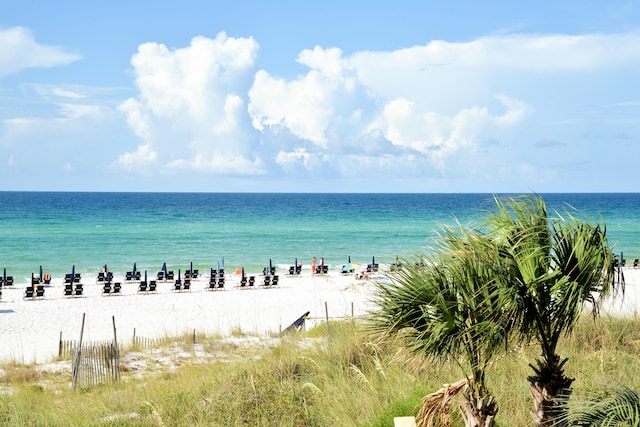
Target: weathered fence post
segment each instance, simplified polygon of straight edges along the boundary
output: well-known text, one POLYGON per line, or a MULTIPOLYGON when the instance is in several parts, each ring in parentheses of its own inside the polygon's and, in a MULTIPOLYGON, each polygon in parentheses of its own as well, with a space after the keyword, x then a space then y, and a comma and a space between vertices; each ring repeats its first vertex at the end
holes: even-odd
POLYGON ((85 320, 86 313, 83 313, 81 330, 79 343, 76 352, 74 353, 75 359, 73 360, 72 383, 73 388, 75 388, 77 380, 80 363, 80 358, 82 350, 82 344, 84 328, 85 320))
POLYGON ((328 310, 328 304, 326 300, 325 302, 325 313, 327 328, 327 333, 328 337, 330 333, 329 319, 328 310))

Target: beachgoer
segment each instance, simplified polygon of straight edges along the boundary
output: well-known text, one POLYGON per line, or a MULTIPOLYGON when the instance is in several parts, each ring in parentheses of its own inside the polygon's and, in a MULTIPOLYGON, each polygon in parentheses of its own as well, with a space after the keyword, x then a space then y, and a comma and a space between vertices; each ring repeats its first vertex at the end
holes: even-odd
POLYGON ((311 261, 311 268, 312 276, 314 276, 316 271, 316 257, 312 257, 314 258, 311 261))

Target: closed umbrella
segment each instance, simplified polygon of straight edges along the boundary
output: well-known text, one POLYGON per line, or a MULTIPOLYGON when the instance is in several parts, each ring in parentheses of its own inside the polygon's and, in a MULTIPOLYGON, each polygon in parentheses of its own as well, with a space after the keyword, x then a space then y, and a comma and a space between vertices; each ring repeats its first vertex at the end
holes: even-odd
POLYGON ((145 268, 144 273, 144 283, 147 283, 147 271, 145 268))
POLYGON ((166 276, 167 273, 167 269, 166 262, 164 262, 161 270, 163 271, 166 276))
POLYGON ((193 263, 191 260, 190 265, 190 274, 192 277, 193 273, 193 263))
POLYGON ((7 278, 6 271, 6 266, 3 270, 3 285, 6 285, 7 278))
POLYGON ((39 270, 39 283, 42 283, 43 279, 43 274, 42 265, 40 265, 39 270))
POLYGON ((217 265, 217 274, 219 277, 220 269, 220 263, 218 260, 217 265))
POLYGON ((245 271, 244 267, 242 267, 241 276, 241 280, 244 280, 245 278, 245 271))
POLYGON ((134 261, 133 270, 133 276, 135 276, 137 269, 136 263, 134 261))
POLYGON ((270 257, 269 264, 269 272, 270 274, 273 268, 272 265, 272 260, 270 257))

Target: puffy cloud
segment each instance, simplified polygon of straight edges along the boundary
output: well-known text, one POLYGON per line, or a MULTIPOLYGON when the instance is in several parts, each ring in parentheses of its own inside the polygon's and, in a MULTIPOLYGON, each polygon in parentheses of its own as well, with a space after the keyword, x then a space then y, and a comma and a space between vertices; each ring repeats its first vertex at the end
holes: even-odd
MULTIPOLYGON (((251 38, 231 38, 221 31, 215 39, 195 36, 188 47, 172 50, 159 43, 146 43, 139 46, 138 51, 131 60, 139 95, 120 104, 119 110, 125 114, 129 125, 143 142, 142 146, 157 154, 152 160, 173 169, 193 169, 214 173, 243 173, 250 169, 250 173, 260 173, 261 161, 253 156, 252 145, 256 135, 251 127, 246 110, 246 95, 250 87, 259 45, 251 38)), ((137 159, 133 152, 119 158, 118 164, 126 169, 130 159, 137 159)), ((150 161, 139 166, 152 166, 150 161)))
POLYGON ((312 50, 303 50, 298 58, 298 62, 309 67, 310 71, 299 79, 289 82, 272 77, 264 70, 259 71, 256 75, 254 84, 249 94, 250 98, 249 111, 253 119, 253 124, 256 129, 262 130, 266 127, 284 127, 297 137, 307 140, 320 147, 327 148, 328 143, 327 130, 333 125, 345 121, 350 125, 357 125, 362 113, 361 108, 367 108, 370 102, 359 89, 355 70, 348 68, 346 60, 342 58, 341 49, 323 49, 317 46, 312 50))
MULTIPOLYGON (((198 170, 237 175, 253 174, 284 175, 291 177, 360 177, 372 175, 445 177, 474 174, 502 179, 499 170, 530 178, 532 169, 503 166, 505 162, 535 164, 523 151, 545 137, 538 135, 522 141, 512 138, 513 133, 528 136, 542 97, 556 96, 558 87, 549 84, 558 76, 582 75, 617 66, 633 68, 640 63, 640 53, 634 48, 640 40, 639 34, 569 36, 507 35, 485 37, 466 42, 433 41, 425 45, 388 52, 358 52, 345 56, 340 49, 316 47, 301 51, 296 61, 307 68, 306 72, 289 80, 255 68, 258 45, 253 39, 231 38, 222 32, 214 39, 195 37, 187 48, 170 49, 159 43, 145 43, 131 59, 139 95, 120 104, 120 110, 126 114, 129 125, 151 153, 158 153, 152 161, 165 165, 167 170, 198 170), (520 150, 511 150, 519 142, 520 150)), ((120 157, 123 168, 138 158, 151 159, 138 149, 120 157)), ((561 121, 576 123, 575 117, 547 117, 546 125, 561 121)))
POLYGON ((77 54, 69 52, 64 49, 59 47, 42 45, 36 42, 32 34, 28 29, 21 27, 14 27, 0 30, 0 76, 12 74, 28 68, 48 68, 67 64, 78 60, 82 57, 77 54))

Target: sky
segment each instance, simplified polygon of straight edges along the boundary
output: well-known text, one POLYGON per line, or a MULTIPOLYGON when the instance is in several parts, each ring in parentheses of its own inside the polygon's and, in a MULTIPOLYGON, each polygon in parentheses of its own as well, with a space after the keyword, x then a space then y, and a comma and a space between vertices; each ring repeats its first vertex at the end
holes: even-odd
POLYGON ((307 192, 511 193, 516 192, 637 192, 640 182, 637 168, 640 143, 640 2, 623 0, 581 1, 353 1, 248 1, 92 1, 0 0, 0 191, 307 192))

